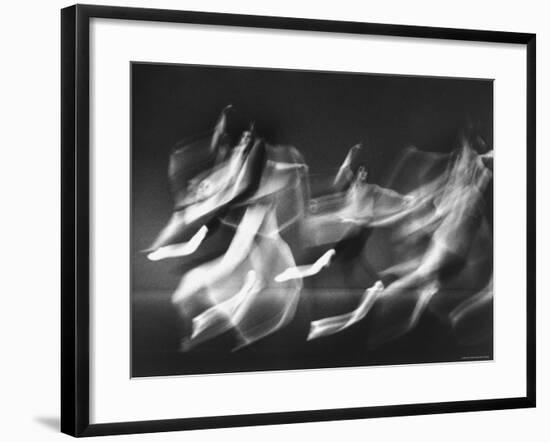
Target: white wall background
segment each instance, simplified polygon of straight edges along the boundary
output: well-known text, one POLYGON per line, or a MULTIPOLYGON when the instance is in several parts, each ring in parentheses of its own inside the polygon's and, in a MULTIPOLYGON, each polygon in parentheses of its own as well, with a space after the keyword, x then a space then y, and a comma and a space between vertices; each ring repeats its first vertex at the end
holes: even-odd
MULTIPOLYGON (((67 439, 57 430, 59 415, 59 118, 59 9, 71 3, 60 1, 32 1, 4 3, 0 20, 2 67, 0 71, 1 152, 0 171, 1 280, 0 353, 0 439, 8 441, 45 441, 67 439)), ((451 27, 460 27, 537 33, 538 47, 538 226, 538 405, 536 409, 366 420, 128 436, 106 437, 101 440, 170 441, 175 440, 200 441, 313 440, 317 442, 348 439, 391 441, 395 440, 452 441, 477 440, 514 441, 518 440, 543 441, 550 439, 550 386, 545 377, 549 353, 546 344, 550 329, 544 318, 549 308, 544 296, 550 282, 546 265, 550 260, 550 236, 543 227, 550 219, 550 202, 546 197, 550 184, 550 174, 545 173, 545 164, 550 164, 550 154, 543 149, 548 139, 548 131, 544 126, 550 115, 550 89, 544 79, 550 60, 550 15, 543 1, 528 0, 512 2, 472 0, 446 2, 425 0, 361 2, 344 0, 322 3, 303 0, 279 0, 260 3, 249 0, 112 1, 102 0, 103 4, 288 16, 451 27)))

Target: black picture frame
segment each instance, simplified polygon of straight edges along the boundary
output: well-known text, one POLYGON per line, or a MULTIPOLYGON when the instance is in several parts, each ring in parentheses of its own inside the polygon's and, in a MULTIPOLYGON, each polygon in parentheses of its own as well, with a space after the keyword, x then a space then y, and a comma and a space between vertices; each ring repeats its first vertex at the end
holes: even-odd
POLYGON ((61 10, 61 200, 62 239, 61 250, 61 431, 72 436, 91 436, 306 422, 505 409, 534 407, 536 403, 536 339, 535 335, 536 283, 536 190, 535 186, 536 114, 536 34, 443 28, 260 16, 87 5, 76 5, 61 10), (526 291, 527 295, 526 396, 493 399, 302 411, 142 421, 90 424, 90 344, 90 257, 90 180, 89 159, 90 115, 89 108, 90 22, 91 18, 103 18, 259 28, 352 34, 458 40, 468 42, 512 43, 525 46, 527 51, 526 69, 527 77, 527 129, 526 133, 527 157, 527 270, 526 291))

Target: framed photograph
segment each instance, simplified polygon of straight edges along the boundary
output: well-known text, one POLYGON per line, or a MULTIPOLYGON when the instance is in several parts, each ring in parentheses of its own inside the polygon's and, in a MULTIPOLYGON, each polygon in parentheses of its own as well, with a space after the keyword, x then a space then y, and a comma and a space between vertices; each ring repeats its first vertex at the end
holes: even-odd
POLYGON ((76 5, 62 10, 62 431, 73 436, 86 436, 530 407, 535 405, 535 34, 163 10, 76 5))

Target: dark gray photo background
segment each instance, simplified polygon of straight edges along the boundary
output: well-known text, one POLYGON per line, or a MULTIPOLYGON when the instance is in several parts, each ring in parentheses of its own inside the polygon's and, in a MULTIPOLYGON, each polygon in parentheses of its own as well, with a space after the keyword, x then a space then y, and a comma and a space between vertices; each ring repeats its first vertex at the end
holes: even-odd
MULTIPOLYGON (((150 262, 141 251, 149 247, 172 213, 172 204, 167 175, 168 158, 172 147, 179 140, 211 128, 223 107, 231 103, 243 114, 256 122, 259 134, 272 143, 292 144, 300 150, 313 173, 338 168, 350 147, 360 141, 367 142, 368 181, 384 185, 384 181, 402 150, 411 145, 427 151, 447 152, 456 147, 458 132, 468 124, 474 124, 489 146, 493 146, 493 85, 491 80, 459 79, 316 72, 143 63, 131 63, 132 204, 131 221, 131 278, 132 376, 141 376, 281 369, 289 369, 459 360, 465 350, 455 342, 450 330, 428 314, 411 335, 373 351, 368 351, 361 344, 361 327, 330 337, 306 343, 307 325, 299 309, 295 319, 288 327, 238 352, 232 353, 228 335, 206 343, 189 353, 178 352, 181 329, 178 316, 169 299, 181 276, 178 266, 173 260, 150 262)), ((492 358, 492 337, 476 348, 466 349, 473 355, 482 355, 492 358)), ((492 311, 486 319, 492 323, 492 311)))

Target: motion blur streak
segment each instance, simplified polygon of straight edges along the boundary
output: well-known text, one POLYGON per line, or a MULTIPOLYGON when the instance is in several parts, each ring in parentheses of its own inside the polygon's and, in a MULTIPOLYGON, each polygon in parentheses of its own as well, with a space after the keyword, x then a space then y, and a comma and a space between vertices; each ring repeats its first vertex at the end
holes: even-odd
POLYGON ((207 226, 202 226, 194 236, 187 242, 161 247, 154 252, 148 254, 148 259, 155 261, 163 259, 190 255, 196 251, 204 239, 208 231, 207 226))
POLYGON ((321 271, 325 267, 329 265, 332 257, 335 253, 335 249, 330 249, 317 260, 314 264, 310 265, 306 265, 289 268, 280 274, 275 277, 275 282, 283 282, 292 279, 299 279, 315 275, 321 271))
POLYGON ((248 273, 242 288, 232 297, 213 306, 194 318, 192 322, 193 326, 192 334, 190 340, 185 342, 185 348, 189 349, 193 346, 201 342, 220 334, 229 329, 236 326, 236 312, 248 297, 253 296, 258 293, 258 286, 255 272, 251 270, 248 273))
POLYGON ((309 334, 307 339, 309 340, 337 333, 359 321, 365 317, 381 292, 382 292, 384 287, 381 281, 377 281, 374 286, 366 290, 363 295, 361 302, 358 308, 351 312, 336 316, 326 318, 312 322, 309 334))
MULTIPOLYGON (((177 289, 172 298, 173 302, 177 303, 188 298, 204 289, 205 290, 213 286, 215 282, 230 278, 237 269, 250 254, 254 238, 260 227, 266 213, 266 209, 261 206, 248 208, 226 253, 219 258, 196 267, 184 275, 177 289)), ((209 297, 214 298, 211 293, 209 297)))
MULTIPOLYGON (((337 334, 361 321, 369 321, 369 330, 363 341, 372 349, 412 331, 428 308, 450 324, 460 341, 464 323, 492 302, 492 218, 487 196, 492 182, 493 154, 479 137, 462 137, 457 148, 449 154, 429 153, 410 147, 396 164, 385 187, 368 182, 367 166, 359 161, 366 148, 359 143, 350 149, 334 175, 316 176, 316 194, 312 196, 312 177, 300 152, 292 146, 274 146, 259 137, 253 124, 244 129, 234 122, 235 110, 229 105, 223 111, 211 135, 177 146, 170 157, 169 176, 174 196, 175 212, 151 247, 148 258, 154 261, 167 258, 192 259, 171 299, 190 329, 183 338, 181 348, 186 351, 231 330, 236 340, 235 351, 281 329, 294 319, 304 283, 331 275, 351 275, 362 282, 362 296, 353 302, 352 293, 341 295, 358 307, 347 313, 319 318, 312 317, 307 341, 337 334), (381 230, 387 235, 385 246, 391 258, 383 268, 372 265, 369 239, 372 233, 381 230), (218 238, 227 239, 228 246, 214 257, 200 253, 218 238)), ((314 300, 326 316, 325 300, 315 298, 315 289, 310 289, 314 300)))
POLYGON ((452 311, 449 316, 452 324, 455 326, 465 319, 479 308, 492 300, 493 292, 493 279, 491 278, 490 282, 479 292, 473 296, 465 300, 452 311))

